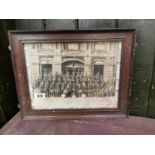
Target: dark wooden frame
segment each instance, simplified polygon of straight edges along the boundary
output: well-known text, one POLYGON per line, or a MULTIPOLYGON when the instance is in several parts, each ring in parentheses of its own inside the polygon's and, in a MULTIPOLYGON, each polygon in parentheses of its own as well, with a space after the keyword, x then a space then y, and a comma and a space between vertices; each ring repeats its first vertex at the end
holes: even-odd
POLYGON ((130 102, 131 86, 132 78, 131 80, 132 74, 134 49, 135 43, 135 29, 105 29, 103 30, 70 30, 48 31, 9 31, 9 37, 11 48, 11 52, 12 60, 14 71, 18 96, 19 101, 22 113, 22 118, 27 119, 73 119, 94 118, 102 118, 128 116, 128 106, 130 102), (68 42, 68 41, 72 42, 97 41, 102 41, 122 41, 123 45, 121 59, 120 85, 119 95, 119 99, 118 108, 114 109, 82 109, 68 110, 70 109, 64 110, 32 110, 31 107, 29 91, 28 86, 27 74, 26 69, 25 58, 22 44, 28 42, 28 43, 50 42, 54 41, 57 42, 68 42))

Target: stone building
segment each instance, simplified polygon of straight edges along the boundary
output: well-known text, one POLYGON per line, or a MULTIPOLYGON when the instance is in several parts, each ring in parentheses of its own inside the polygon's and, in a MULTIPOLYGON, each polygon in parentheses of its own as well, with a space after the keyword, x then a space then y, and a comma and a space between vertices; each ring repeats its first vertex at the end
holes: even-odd
POLYGON ((76 43, 69 43, 65 42, 67 43, 53 43, 31 44, 25 44, 24 49, 25 47, 25 51, 27 66, 29 67, 28 72, 30 72, 30 77, 33 83, 38 77, 41 77, 46 76, 57 73, 61 74, 65 74, 66 71, 69 71, 70 75, 73 71, 78 72, 83 72, 83 74, 91 75, 99 73, 103 76, 105 81, 110 80, 117 80, 119 77, 120 60, 121 54, 121 42, 98 42, 76 43))

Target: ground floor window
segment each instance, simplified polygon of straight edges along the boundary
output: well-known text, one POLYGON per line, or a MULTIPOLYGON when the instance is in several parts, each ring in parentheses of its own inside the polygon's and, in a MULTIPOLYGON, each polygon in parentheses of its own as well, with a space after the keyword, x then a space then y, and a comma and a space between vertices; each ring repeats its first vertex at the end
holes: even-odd
POLYGON ((93 73, 94 75, 98 74, 103 75, 104 67, 104 65, 94 65, 93 69, 93 73))
POLYGON ((42 79, 44 77, 48 77, 52 72, 52 64, 43 64, 41 65, 41 69, 42 79))

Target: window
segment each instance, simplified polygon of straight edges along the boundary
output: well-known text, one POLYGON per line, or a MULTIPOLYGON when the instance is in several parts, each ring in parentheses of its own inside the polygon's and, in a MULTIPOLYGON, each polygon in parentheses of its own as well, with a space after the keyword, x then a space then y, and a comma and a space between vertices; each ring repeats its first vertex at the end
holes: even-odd
POLYGON ((94 75, 98 74, 99 72, 100 75, 104 75, 103 74, 104 65, 94 65, 94 72, 93 70, 94 75))
POLYGON ((52 64, 42 64, 42 77, 46 77, 52 73, 52 64))

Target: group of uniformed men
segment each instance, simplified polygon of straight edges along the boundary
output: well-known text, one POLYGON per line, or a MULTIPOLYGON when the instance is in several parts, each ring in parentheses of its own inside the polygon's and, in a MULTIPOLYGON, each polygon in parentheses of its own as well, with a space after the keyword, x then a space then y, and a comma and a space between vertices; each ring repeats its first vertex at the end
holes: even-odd
POLYGON ((34 89, 38 89, 40 92, 41 93, 45 93, 45 96, 48 97, 74 97, 83 97, 81 96, 90 97, 95 97, 110 96, 114 96, 114 81, 110 81, 104 82, 103 77, 103 76, 98 73, 96 75, 88 76, 87 74, 85 75, 84 76, 83 72, 79 73, 72 72, 71 76, 68 71, 66 74, 60 74, 56 73, 55 75, 52 75, 40 78, 37 80, 34 86, 34 89))

